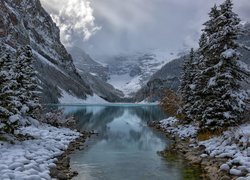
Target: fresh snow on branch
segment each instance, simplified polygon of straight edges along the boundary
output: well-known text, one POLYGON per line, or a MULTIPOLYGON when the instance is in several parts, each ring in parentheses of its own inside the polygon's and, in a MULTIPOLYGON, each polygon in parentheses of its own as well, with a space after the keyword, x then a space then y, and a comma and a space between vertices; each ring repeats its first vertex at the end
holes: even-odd
POLYGON ((226 59, 232 58, 236 53, 236 51, 232 49, 228 49, 221 54, 223 58, 224 57, 226 59))
POLYGON ((239 44, 239 48, 240 47, 248 51, 250 51, 250 47, 247 46, 243 44, 239 44))

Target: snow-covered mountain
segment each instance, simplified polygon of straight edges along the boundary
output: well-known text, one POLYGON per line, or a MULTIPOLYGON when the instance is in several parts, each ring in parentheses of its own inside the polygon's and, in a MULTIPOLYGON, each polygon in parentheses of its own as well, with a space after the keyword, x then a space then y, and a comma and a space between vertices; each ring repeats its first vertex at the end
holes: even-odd
POLYGON ((94 60, 86 53, 85 53, 83 49, 82 49, 78 47, 74 46, 72 47, 68 47, 67 49, 72 56, 74 63, 79 72, 82 72, 89 73, 94 76, 101 78, 103 81, 107 81, 109 77, 109 68, 105 65, 101 64, 101 63, 94 60))
POLYGON ((72 58, 60 41, 59 29, 53 21, 47 12, 43 9, 39 0, 24 0, 20 1, 14 0, 0 0, 0 40, 2 48, 1 53, 15 51, 19 46, 30 45, 33 51, 34 56, 39 77, 42 83, 43 91, 43 102, 57 103, 61 96, 66 94, 85 99, 96 94, 109 101, 114 101, 119 98, 122 94, 114 89, 112 86, 107 84, 101 80, 96 78, 87 72, 85 74, 84 78, 78 73, 72 58), (104 93, 103 86, 107 87, 106 88, 104 93))
MULTIPOLYGON (((184 55, 170 62, 165 65, 159 70, 152 75, 147 83, 138 91, 136 93, 134 97, 136 101, 140 102, 141 101, 159 101, 164 94, 164 89, 171 89, 175 91, 177 91, 178 88, 180 83, 180 77, 182 69, 182 65, 184 61, 187 56, 184 55)), ((250 47, 250 23, 246 23, 244 26, 244 32, 239 38, 239 43, 243 44, 249 47, 250 47)), ((250 51, 243 48, 238 48, 242 55, 241 60, 243 62, 244 62, 247 69, 250 69, 250 51)), ((243 84, 244 87, 249 90, 250 89, 250 85, 248 84, 243 84)))
POLYGON ((138 53, 127 55, 123 55, 112 57, 111 56, 107 62, 110 70, 110 78, 108 82, 118 89, 124 92, 127 97, 132 95, 145 85, 150 78, 154 73, 160 69, 168 62, 173 59, 179 55, 176 53, 172 53, 157 51, 155 50, 150 52, 144 53, 138 53))

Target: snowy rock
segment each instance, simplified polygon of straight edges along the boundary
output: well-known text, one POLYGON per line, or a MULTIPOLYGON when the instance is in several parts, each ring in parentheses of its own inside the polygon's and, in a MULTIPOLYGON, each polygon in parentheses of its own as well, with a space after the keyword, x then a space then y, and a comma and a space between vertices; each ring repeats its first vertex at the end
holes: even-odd
POLYGON ((160 121, 160 126, 168 132, 168 133, 179 136, 180 138, 184 140, 186 138, 194 138, 196 136, 198 128, 197 126, 191 124, 187 125, 178 125, 179 120, 173 117, 169 117, 171 118, 165 119, 160 121))
MULTIPOLYGON (((245 124, 236 128, 232 128, 229 130, 225 132, 221 136, 212 138, 208 140, 199 142, 199 145, 201 145, 205 146, 205 152, 207 152, 210 157, 221 158, 226 158, 229 160, 224 164, 220 166, 221 170, 225 169, 229 170, 227 166, 235 166, 230 170, 230 174, 238 176, 244 176, 250 172, 250 159, 249 152, 250 148, 246 146, 248 145, 250 141, 250 124, 245 124)), ((249 175, 246 176, 249 177, 249 175)))
POLYGON ((208 157, 208 155, 207 154, 203 154, 199 156, 202 158, 208 157))
POLYGON ((230 170, 230 174, 232 175, 239 176, 243 173, 241 171, 233 168, 231 169, 230 170))
POLYGON ((220 170, 225 171, 229 171, 230 169, 229 165, 227 164, 223 164, 220 166, 220 170))
POLYGON ((64 128, 60 129, 47 125, 40 125, 36 127, 34 126, 24 127, 19 129, 19 132, 24 135, 27 134, 34 137, 35 139, 20 142, 16 142, 14 145, 3 142, 0 143, 0 163, 1 161, 0 170, 0 179, 23 179, 27 180, 46 179, 51 179, 49 170, 51 167, 55 167, 55 157, 63 153, 63 149, 67 148, 68 144, 72 141, 80 136, 79 132, 72 131, 69 129, 64 128), (57 142, 56 138, 61 139, 57 142))

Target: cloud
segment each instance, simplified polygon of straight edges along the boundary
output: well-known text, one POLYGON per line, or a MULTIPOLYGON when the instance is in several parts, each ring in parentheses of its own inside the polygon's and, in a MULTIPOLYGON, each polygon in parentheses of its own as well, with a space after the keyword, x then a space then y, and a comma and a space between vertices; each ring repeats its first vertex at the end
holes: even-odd
MULTIPOLYGON (((122 53, 127 53, 135 51, 146 51, 150 49, 160 49, 167 52, 171 51, 180 50, 193 47, 197 47, 202 25, 208 18, 208 13, 214 4, 220 4, 225 0, 87 0, 42 0, 47 10, 54 15, 53 18, 60 26, 62 36, 65 42, 71 42, 75 45, 84 49, 94 57, 100 60, 106 55, 112 55, 122 53), (100 31, 99 25, 102 27, 100 31), (85 38, 83 39, 83 34, 85 38)), ((250 5, 249 0, 234 0, 234 9, 244 21, 249 21, 250 17, 250 5)))
POLYGON ((100 27, 96 26, 95 22, 95 18, 93 15, 93 10, 90 5, 90 2, 86 0, 41 0, 44 7, 48 10, 51 15, 51 16, 55 23, 59 26, 61 34, 61 39, 63 43, 67 46, 70 46, 74 41, 75 37, 82 39, 82 41, 86 41, 87 40, 94 34, 99 30, 101 29, 100 27))

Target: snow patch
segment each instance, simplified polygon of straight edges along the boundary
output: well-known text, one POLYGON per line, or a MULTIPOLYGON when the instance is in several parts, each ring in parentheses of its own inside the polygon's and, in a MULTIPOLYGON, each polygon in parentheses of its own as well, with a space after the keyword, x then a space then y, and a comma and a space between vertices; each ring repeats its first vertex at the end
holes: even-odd
POLYGON ((61 155, 66 148, 68 147, 69 143, 79 137, 80 135, 79 133, 66 128, 61 129, 47 125, 43 124, 38 127, 33 126, 25 127, 19 129, 20 133, 25 135, 26 134, 33 136, 35 139, 17 142, 13 145, 6 142, 0 142, 0 179, 16 179, 20 180, 31 179, 44 179, 48 180, 51 179, 49 169, 56 166, 55 163, 58 160, 54 157, 61 155))
POLYGON ((65 91, 66 90, 60 89, 61 91, 61 97, 59 99, 60 104, 107 104, 108 102, 103 99, 95 94, 92 96, 87 96, 87 98, 85 99, 81 99, 74 96, 65 91))
POLYGON ((183 139, 186 138, 191 138, 196 137, 197 132, 198 128, 196 125, 188 124, 190 125, 185 125, 179 124, 179 120, 173 117, 169 117, 171 118, 165 119, 160 121, 160 126, 169 133, 173 135, 175 135, 183 139))
POLYGON ((136 76, 132 78, 129 74, 124 74, 122 75, 111 75, 109 81, 108 79, 108 83, 113 85, 115 88, 120 90, 124 93, 125 97, 129 97, 130 95, 131 94, 138 91, 141 87, 140 83, 141 79, 141 76, 136 76))
POLYGON ((217 137, 204 141, 199 142, 200 145, 204 145, 206 148, 205 150, 208 155, 212 157, 219 158, 228 158, 228 161, 224 164, 221 165, 220 169, 223 170, 229 171, 230 174, 237 176, 243 176, 246 172, 248 173, 247 177, 249 180, 250 176, 250 148, 248 147, 250 143, 250 124, 246 124, 236 128, 232 128, 228 131, 224 132, 222 136, 217 137))
POLYGON ((50 66, 55 68, 57 70, 66 76, 69 77, 69 75, 67 74, 57 66, 41 55, 36 51, 33 49, 32 50, 33 54, 41 61, 46 64, 50 66))
POLYGON ((221 54, 223 58, 224 57, 226 59, 232 58, 236 53, 235 50, 231 49, 228 49, 221 54))
POLYGON ((108 102, 95 94, 92 96, 88 96, 86 100, 83 102, 86 104, 106 104, 110 102, 108 102))

